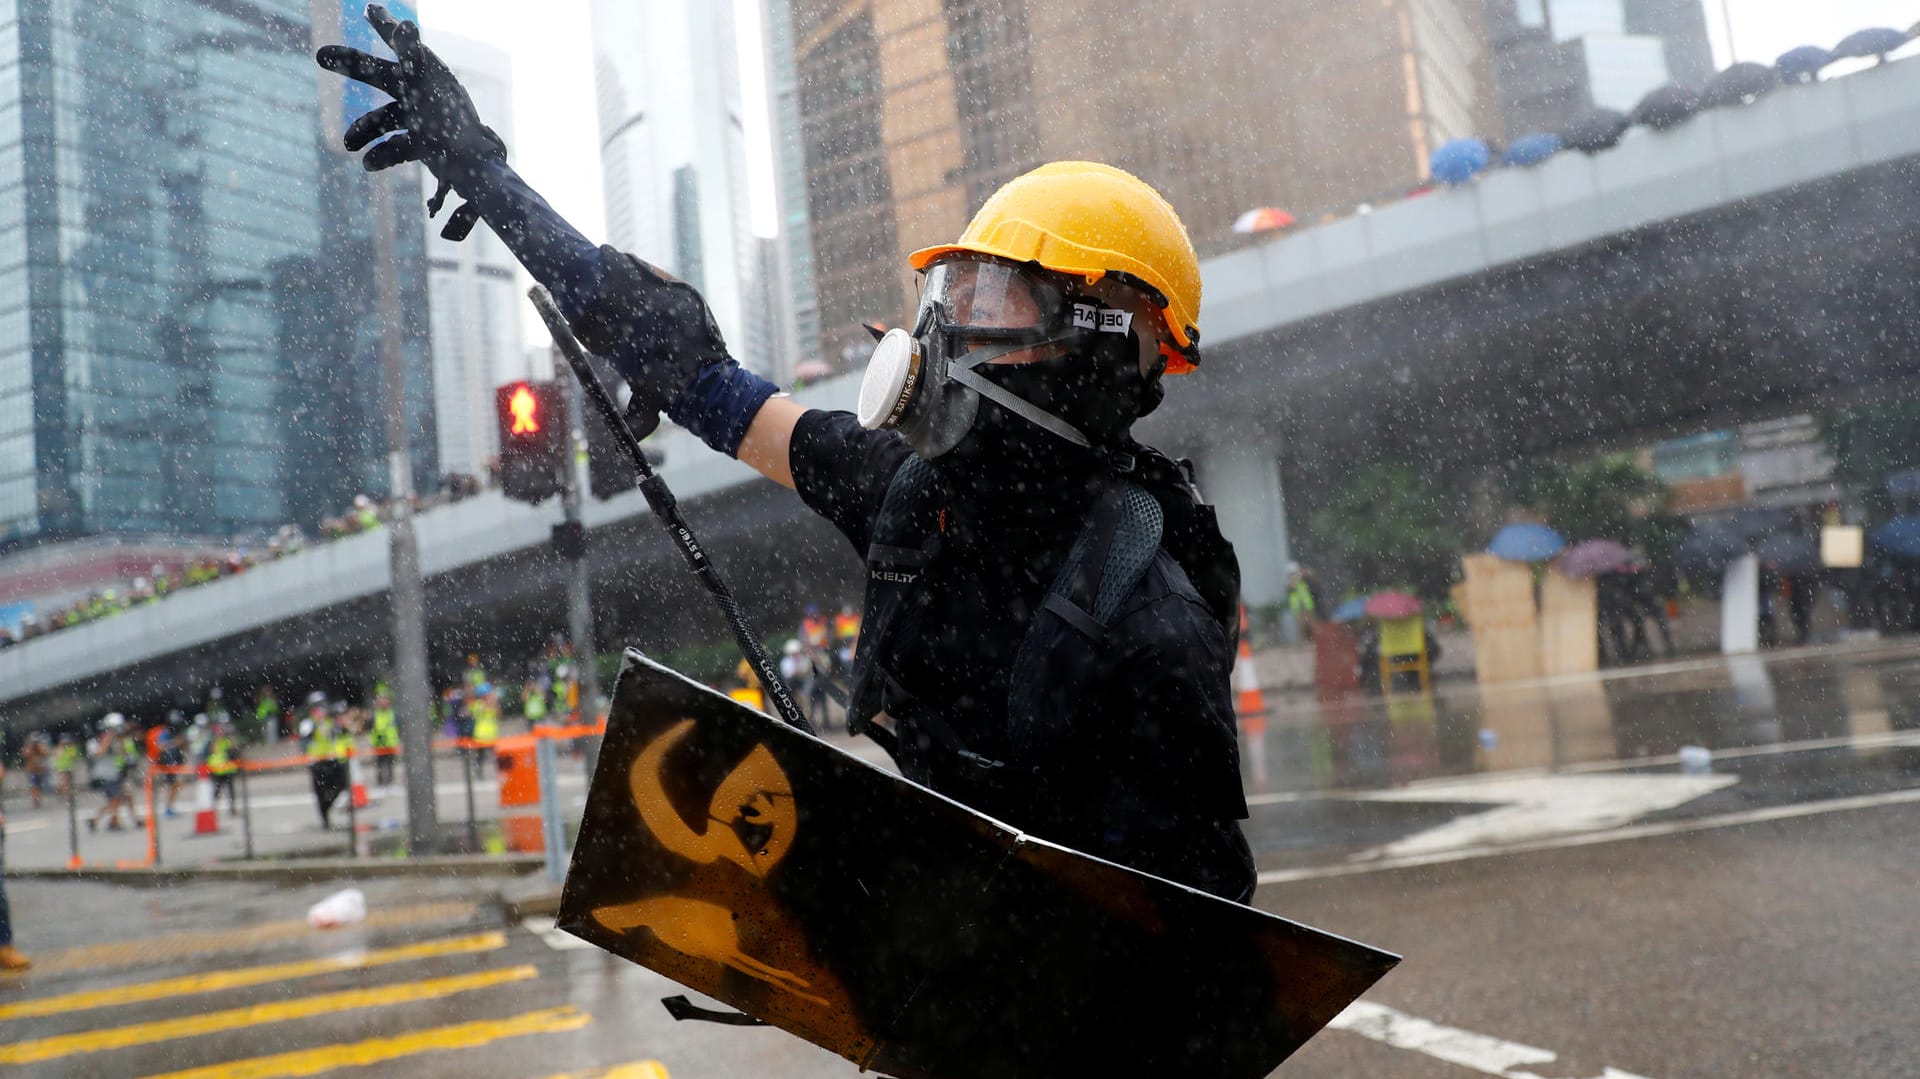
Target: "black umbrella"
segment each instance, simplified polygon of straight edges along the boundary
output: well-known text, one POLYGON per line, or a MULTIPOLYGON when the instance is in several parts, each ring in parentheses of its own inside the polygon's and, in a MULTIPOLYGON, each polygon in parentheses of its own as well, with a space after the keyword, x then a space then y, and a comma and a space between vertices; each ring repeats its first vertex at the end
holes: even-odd
POLYGON ((1732 563, 1750 552, 1750 540, 1726 521, 1699 526, 1680 544, 1675 553, 1675 564, 1679 572, 1690 578, 1701 580, 1718 577, 1732 563))
POLYGON ((1699 99, 1701 108, 1733 107, 1766 95, 1780 85, 1780 74, 1770 67, 1752 62, 1737 63, 1718 73, 1709 80, 1699 99))
POLYGON ((1788 83, 1802 83, 1814 81, 1822 70, 1832 62, 1833 56, 1829 51, 1821 47, 1808 45, 1795 48, 1776 58, 1775 67, 1782 80, 1788 83))
POLYGON ((1693 531, 1676 551, 1676 564, 1683 574, 1698 579, 1718 576, 1731 563, 1773 537, 1791 534, 1792 518, 1783 510, 1753 505, 1714 519, 1697 522, 1693 531))
POLYGON ((1633 109, 1629 117, 1632 123, 1660 130, 1664 130, 1680 125, 1701 109, 1700 96, 1696 90, 1670 82, 1647 93, 1633 109))
POLYGON ((1797 532, 1784 532, 1764 538, 1754 546, 1754 553, 1761 563, 1771 567, 1777 572, 1789 577, 1819 572, 1823 565, 1817 545, 1805 535, 1797 532))
POLYGON ((1891 28, 1878 27, 1860 30, 1844 38, 1831 52, 1832 59, 1878 57, 1883 63, 1886 54, 1902 47, 1910 40, 1907 34, 1891 28))
POLYGON ((1627 116, 1615 110, 1603 108, 1598 108, 1571 124, 1560 136, 1565 146, 1590 154, 1599 153, 1616 145, 1631 123, 1627 116))
POLYGON ((1735 511, 1720 521, 1738 535, 1753 543, 1768 537, 1789 532, 1792 527, 1792 518, 1786 511, 1772 507, 1758 506, 1748 506, 1735 511))

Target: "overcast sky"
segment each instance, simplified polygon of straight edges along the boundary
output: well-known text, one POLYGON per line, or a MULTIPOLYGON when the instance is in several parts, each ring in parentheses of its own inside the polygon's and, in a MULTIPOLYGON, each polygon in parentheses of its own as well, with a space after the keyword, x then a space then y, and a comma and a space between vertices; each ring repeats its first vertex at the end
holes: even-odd
MULTIPOLYGON (((527 180, 592 239, 605 237, 593 80, 592 39, 588 0, 418 0, 429 46, 437 27, 507 50, 514 62, 515 163, 527 180)), ((1832 45, 1848 33, 1867 26, 1907 27, 1920 19, 1920 0, 1703 0, 1719 66, 1728 63, 1727 30, 1730 22, 1735 58, 1769 63, 1787 49, 1803 44, 1832 45)), ((737 17, 755 230, 770 235, 774 227, 759 19, 760 0, 734 0, 737 17)))

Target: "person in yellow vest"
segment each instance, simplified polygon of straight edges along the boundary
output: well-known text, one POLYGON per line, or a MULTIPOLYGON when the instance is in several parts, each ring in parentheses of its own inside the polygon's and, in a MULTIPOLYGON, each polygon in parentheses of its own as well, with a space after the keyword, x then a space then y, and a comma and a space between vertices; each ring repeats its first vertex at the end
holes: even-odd
POLYGON ((52 768, 56 778, 56 793, 63 798, 74 792, 74 777, 81 764, 83 757, 83 751, 71 733, 62 733, 53 756, 52 768))
POLYGON ((308 697, 308 716, 301 724, 301 735, 305 739, 310 778, 323 830, 330 830, 330 814, 333 804, 347 788, 349 782, 347 758, 351 749, 350 736, 342 728, 338 718, 329 711, 325 694, 316 690, 308 697))
POLYGON ((547 695, 537 680, 529 679, 524 684, 522 692, 522 713, 530 728, 536 727, 546 722, 549 707, 547 695))
POLYGON ((734 677, 741 685, 728 691, 728 696, 758 711, 765 711, 764 692, 759 678, 747 661, 742 659, 738 664, 734 672, 734 677))
POLYGON ((232 724, 226 720, 214 724, 213 734, 208 744, 205 761, 213 786, 213 801, 216 807, 223 789, 228 799, 230 816, 238 816, 236 779, 240 769, 240 748, 234 736, 232 724))
POLYGON ((369 740, 371 750, 375 756, 376 783, 383 788, 390 786, 393 777, 395 756, 400 744, 397 717, 390 698, 384 691, 379 691, 374 699, 369 740))
POLYGON ((500 710, 499 693, 490 683, 483 682, 478 685, 475 698, 470 705, 470 712, 473 720, 474 766, 476 776, 484 775, 486 764, 493 755, 494 745, 499 735, 500 710))
POLYGON ((1289 582, 1286 600, 1288 609, 1295 619, 1304 639, 1311 640, 1319 620, 1319 598, 1311 573, 1295 561, 1288 564, 1289 582))

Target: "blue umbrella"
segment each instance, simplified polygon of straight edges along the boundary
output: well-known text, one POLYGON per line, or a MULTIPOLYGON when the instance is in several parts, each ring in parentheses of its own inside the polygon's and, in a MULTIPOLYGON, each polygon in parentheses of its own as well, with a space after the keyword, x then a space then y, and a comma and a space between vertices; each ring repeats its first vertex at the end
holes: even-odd
POLYGON ((1559 135, 1551 133, 1537 133, 1523 136, 1515 140, 1508 148, 1504 156, 1504 163, 1510 166, 1526 167, 1536 165, 1550 158, 1565 146, 1559 135))
POLYGON ((1878 57, 1883 61, 1886 54, 1904 46, 1910 40, 1907 34, 1891 28, 1879 27, 1861 30, 1849 35, 1834 47, 1831 53, 1832 59, 1878 57))
POLYGON ((1920 559, 1920 515, 1906 515, 1894 518, 1870 532, 1869 538, 1876 549, 1904 558, 1920 559))
POLYGON ((1365 597, 1349 599, 1332 612, 1329 620, 1338 623, 1349 623, 1357 621, 1364 617, 1365 597))
POLYGON ((1567 546, 1564 537, 1556 531, 1544 525, 1529 523, 1518 523, 1505 526, 1494 536, 1487 549, 1493 555, 1511 561, 1534 562, 1550 558, 1567 546))
POLYGON ((1819 72, 1832 62, 1833 55, 1824 48, 1809 45, 1792 49, 1777 58, 1774 65, 1783 80, 1790 83, 1803 83, 1816 80, 1819 72))
POLYGON ((1434 150, 1430 158, 1430 172, 1435 179, 1453 185, 1464 183, 1491 164, 1492 156, 1488 143, 1476 138, 1460 138, 1444 143, 1434 150))

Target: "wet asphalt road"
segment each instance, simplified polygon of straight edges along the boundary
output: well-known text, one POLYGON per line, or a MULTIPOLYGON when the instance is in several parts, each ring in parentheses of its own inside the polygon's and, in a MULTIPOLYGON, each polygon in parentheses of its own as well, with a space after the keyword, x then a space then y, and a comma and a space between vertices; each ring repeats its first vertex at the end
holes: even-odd
MULTIPOLYGON (((1528 1074, 1555 1079, 1698 1077, 1880 1077, 1920 1073, 1913 956, 1920 955, 1920 804, 1907 803, 1630 840, 1268 885, 1257 902, 1275 912, 1405 953, 1407 960, 1365 999, 1397 1015, 1391 1031, 1324 1031, 1278 1073, 1344 1079, 1528 1074)), ((676 990, 662 978, 593 950, 557 950, 525 925, 509 925, 464 882, 371 883, 372 927, 324 934, 287 924, 327 889, 213 884, 142 890, 95 884, 18 882, 11 887, 21 943, 36 948, 43 969, 0 988, 0 1009, 114 987, 362 954, 381 964, 129 1002, 15 1018, 0 1010, 0 1070, 11 1076, 154 1075, 304 1051, 308 1065, 375 1059, 345 1074, 539 1078, 657 1062, 670 1076, 845 1076, 855 1069, 779 1032, 672 1023, 656 1001, 676 990), (392 950, 421 945, 467 951, 393 960, 392 950), (293 1009, 285 1016, 237 1012, 256 1004, 293 1009), (377 997, 358 1003, 332 995, 363 990, 377 997), (143 1026, 184 1020, 216 1029, 143 1026), (147 1044, 110 1047, 130 1032, 147 1044), (455 1049, 460 1037, 494 1040, 455 1049)))
MULTIPOLYGON (((1256 903, 1273 912, 1405 954, 1405 963, 1277 1073, 1325 1079, 1879 1077, 1920 1074, 1920 913, 1920 691, 1912 658, 1778 671, 1765 694, 1700 671, 1674 673, 1657 694, 1642 684, 1608 686, 1607 712, 1559 697, 1515 720, 1500 701, 1443 701, 1432 716, 1383 714, 1329 727, 1318 752, 1273 753, 1273 763, 1334 782, 1254 784, 1249 832, 1263 875, 1256 903), (1706 770, 1682 768, 1679 748, 1697 743, 1714 750, 1706 770)), ((361 928, 317 933, 300 919, 329 888, 210 883, 149 888, 17 880, 9 885, 19 943, 41 961, 29 977, 0 980, 0 1073, 10 1077, 317 1074, 488 1077, 855 1076, 854 1067, 776 1030, 673 1023, 657 1001, 680 990, 660 976, 503 915, 485 882, 426 879, 365 883, 372 919, 361 928)))

